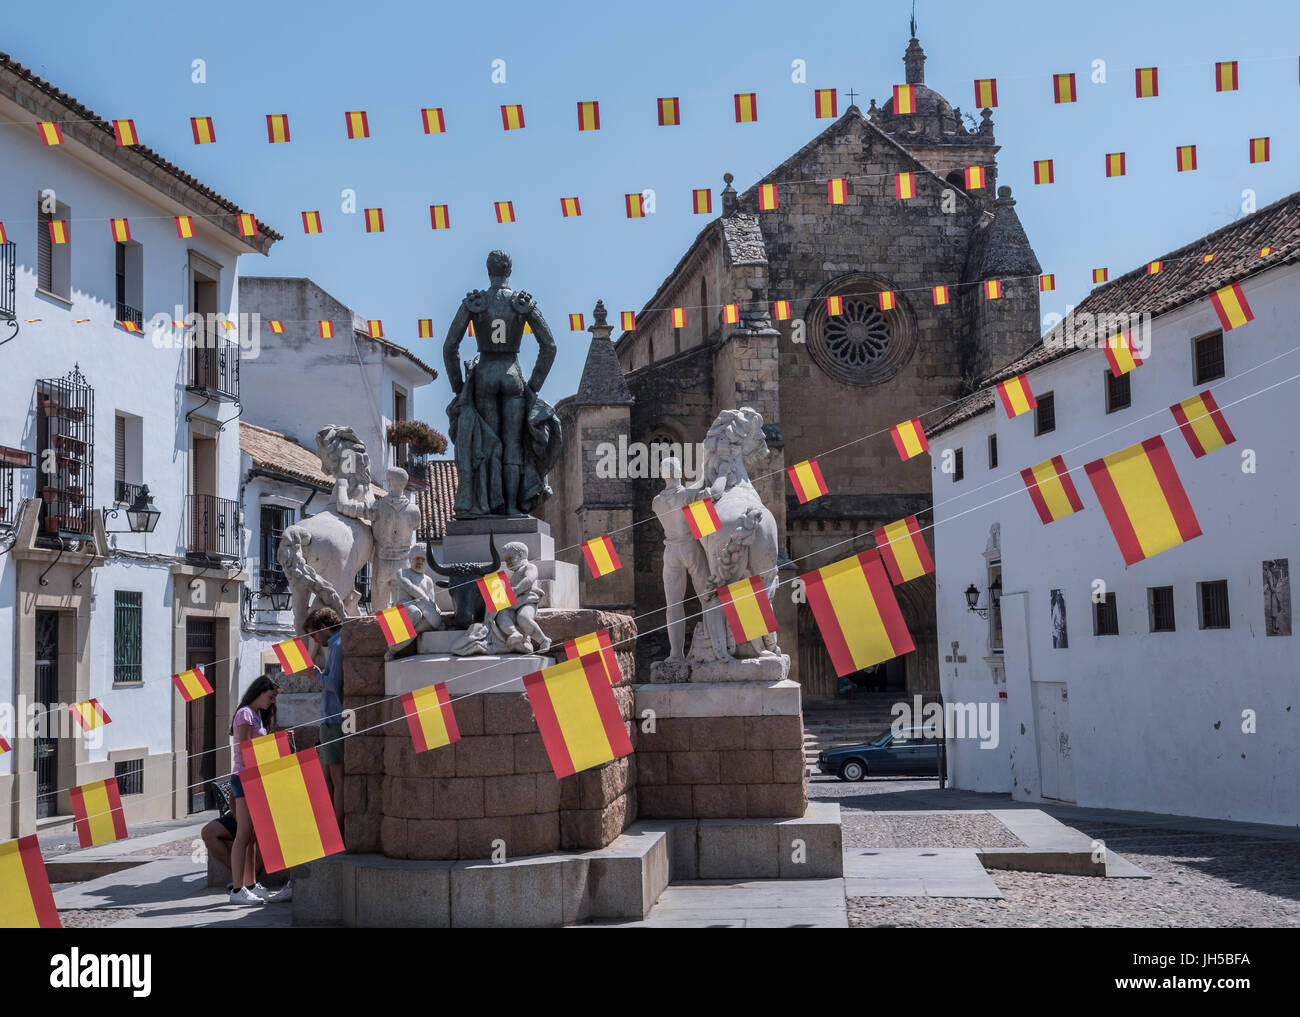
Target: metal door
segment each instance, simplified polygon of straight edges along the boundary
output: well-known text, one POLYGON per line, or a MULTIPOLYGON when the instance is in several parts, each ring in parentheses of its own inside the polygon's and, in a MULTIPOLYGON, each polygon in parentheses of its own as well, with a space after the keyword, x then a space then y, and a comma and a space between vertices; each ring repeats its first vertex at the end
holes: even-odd
MULTIPOLYGON (((200 697, 186 705, 186 748, 188 760, 189 813, 200 812, 215 807, 209 783, 216 777, 216 703, 217 695, 213 694, 200 697)), ((186 622, 186 669, 201 668, 215 690, 218 685, 216 654, 215 624, 213 620, 189 618, 186 622)))
POLYGON ((59 637, 59 613, 52 611, 37 611, 35 617, 35 700, 42 706, 44 716, 39 720, 38 735, 34 740, 34 762, 37 786, 37 801, 36 814, 38 819, 57 815, 58 759, 58 737, 61 715, 55 709, 59 701, 58 649, 59 637))

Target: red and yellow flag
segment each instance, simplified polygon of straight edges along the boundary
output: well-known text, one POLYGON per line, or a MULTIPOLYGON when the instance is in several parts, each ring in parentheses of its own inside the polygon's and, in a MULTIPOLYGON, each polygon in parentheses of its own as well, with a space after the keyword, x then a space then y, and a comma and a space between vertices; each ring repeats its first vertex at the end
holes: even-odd
POLYGON ((658 125, 663 126, 675 126, 680 125, 680 103, 677 97, 657 98, 657 105, 658 125))
POLYGON ((1235 442, 1235 437, 1229 427, 1211 392, 1205 391, 1169 407, 1195 458, 1199 458, 1235 442))
POLYGON ((646 214, 643 196, 640 192, 634 192, 632 193, 625 193, 625 209, 627 218, 636 218, 645 217, 646 214))
POLYGON ((777 624, 769 596, 759 576, 752 576, 718 588, 718 594, 731 632, 738 646, 777 631, 777 624))
POLYGON ((1002 284, 1000 280, 985 280, 983 286, 985 299, 991 300, 996 299, 1000 299, 1002 295, 1002 284))
POLYGON ((39 134, 44 145, 47 146, 59 145, 63 144, 63 136, 60 124, 57 122, 39 122, 37 125, 39 134))
POLYGON ((273 649, 285 674, 295 674, 316 667, 306 646, 301 638, 293 638, 273 645, 273 649))
POLYGON ((508 131, 525 127, 523 106, 518 104, 509 105, 502 104, 500 108, 503 130, 508 131))
POLYGON ((266 119, 268 143, 288 143, 290 139, 290 134, 288 118, 286 114, 267 114, 266 119))
POLYGON ((1258 255, 1261 258, 1267 257, 1273 253, 1273 248, 1268 246, 1259 248, 1258 255))
POLYGON ((903 172, 895 174, 895 191, 897 199, 905 199, 915 197, 916 193, 915 176, 915 172, 903 172))
POLYGON ((418 338, 425 339, 433 338, 433 323, 431 318, 421 318, 417 320, 417 334, 418 338))
POLYGON ((997 384, 996 388, 1004 409, 1009 419, 1013 419, 1021 414, 1037 407, 1037 402, 1031 390, 1027 375, 1022 374, 997 384))
POLYGON ((1177 146, 1176 152, 1177 172, 1193 171, 1197 169, 1197 158, 1196 145, 1186 145, 1184 146, 1177 146))
POLYGON ((283 334, 284 330, 283 322, 279 320, 271 320, 267 322, 272 333, 277 334, 283 334))
POLYGON ((814 110, 815 118, 835 118, 837 114, 837 90, 833 89, 815 89, 814 94, 814 110))
POLYGON ((1238 66, 1238 61, 1222 61, 1215 64, 1215 83, 1217 92, 1234 91, 1239 89, 1238 66))
POLYGON ((1074 73, 1053 74, 1053 89, 1054 103, 1059 104, 1076 102, 1077 96, 1076 77, 1074 73))
POLYGON ((365 227, 367 233, 377 233, 384 232, 384 220, 382 208, 364 208, 365 227))
POLYGON ((985 167, 981 166, 971 166, 964 169, 965 189, 969 190, 978 189, 983 189, 986 185, 986 176, 985 167))
POLYGON ((594 578, 599 578, 621 568, 621 562, 615 550, 611 535, 607 534, 587 541, 582 546, 584 556, 594 578))
POLYGON ((402 694, 401 701, 416 752, 421 753, 459 741, 461 737, 445 682, 402 694))
POLYGON ((686 320, 685 307, 675 307, 670 309, 670 325, 675 329, 685 327, 686 320))
POLYGON ((977 108, 996 108, 998 104, 997 97, 997 87, 995 77, 985 79, 974 79, 975 103, 977 108))
POLYGON ((139 332, 142 330, 140 325, 133 320, 122 320, 118 322, 125 331, 132 332, 139 332))
POLYGON ((430 212, 431 228, 435 230, 448 229, 450 225, 449 212, 449 206, 445 204, 439 205, 430 205, 430 212))
POLYGON ((1044 274, 1039 276, 1039 288, 1041 292, 1055 291, 1055 278, 1054 274, 1044 274))
POLYGON ((829 493, 817 459, 813 457, 786 468, 800 505, 829 493))
POLYGON ((893 114, 912 114, 917 111, 916 92, 915 86, 911 84, 893 85, 893 114))
POLYGON ((2 736, 0 736, 0 755, 10 752, 12 748, 11 744, 2 736))
POLYGON ((1119 377, 1130 372, 1143 363, 1142 359, 1138 354, 1134 345, 1131 330, 1126 330, 1108 337, 1103 347, 1108 362, 1114 377, 1119 377))
POLYGON ((191 238, 195 235, 194 228, 194 220, 192 216, 185 215, 183 216, 175 216, 174 219, 177 235, 181 239, 187 239, 191 238))
POLYGON ((506 573, 502 570, 480 578, 476 581, 481 594, 489 612, 494 613, 517 605, 517 597, 506 573))
POLYGON ((873 549, 805 574, 801 578, 817 624, 838 676, 843 676, 911 651, 914 647, 883 565, 873 549))
POLYGON ((1154 67, 1135 69, 1135 90, 1137 98, 1154 97, 1158 95, 1158 69, 1154 67))
POLYGON ((948 304, 950 300, 949 286, 945 285, 937 285, 932 288, 933 301, 936 306, 940 306, 948 304))
POLYGON ((240 757, 246 766, 258 765, 271 762, 275 760, 293 754, 288 730, 280 730, 239 742, 240 757))
POLYGON ((778 193, 776 184, 760 184, 758 190, 759 210, 774 210, 778 208, 778 193))
POLYGON ((844 178, 831 178, 827 183, 828 203, 834 205, 844 204, 847 197, 847 180, 844 178))
POLYGON ((82 730, 87 732, 111 723, 111 719, 97 699, 93 698, 85 701, 81 701, 70 704, 68 708, 73 718, 82 730))
POLYGON ((734 98, 735 120, 738 123, 757 121, 757 108, 756 93, 750 93, 735 93, 734 98))
POLYGON ((304 233, 309 235, 314 234, 319 234, 323 232, 321 220, 319 211, 304 211, 301 213, 303 229, 304 233))
POLYGON ((723 306, 723 322, 726 324, 736 324, 739 320, 739 313, 738 304, 730 303, 723 306))
POLYGON ((897 585, 933 572, 935 567, 916 516, 912 515, 872 531, 876 548, 893 584, 897 585))
POLYGON ((1037 160, 1034 163, 1034 180, 1035 184, 1049 184, 1054 183, 1054 161, 1051 159, 1037 160))
POLYGON ((622 681, 623 677, 613 649, 611 635, 609 629, 601 629, 592 633, 565 641, 564 648, 567 660, 573 660, 592 654, 599 654, 610 685, 615 685, 622 681))
POLYGON ((332 321, 326 320, 319 320, 318 327, 319 336, 324 339, 332 339, 334 336, 334 327, 332 321))
POLYGON ((370 137, 367 112, 363 111, 350 111, 345 113, 345 121, 348 139, 366 139, 370 137))
POLYGON ((902 460, 906 461, 929 449, 928 441, 918 417, 898 424, 890 428, 890 435, 902 460))
POLYGON ((878 293, 878 298, 879 306, 882 311, 886 311, 894 309, 896 305, 896 295, 894 291, 885 290, 878 293))
POLYGON ((790 304, 789 300, 777 300, 773 304, 775 320, 780 321, 788 320, 790 317, 790 304))
POLYGON ((0 843, 0 928, 62 928, 36 834, 17 839, 0 843))
POLYGON ((830 316, 838 316, 843 314, 844 307, 843 302, 843 297, 838 295, 826 297, 826 302, 827 314, 830 316))
POLYGON ((64 244, 69 242, 70 236, 69 222, 66 220, 49 219, 47 222, 48 231, 52 244, 64 244))
POLYGON ((588 654, 524 676, 523 682, 556 777, 562 778, 630 754, 633 749, 600 654, 588 654))
POLYGON ((1109 153, 1105 156, 1106 174, 1107 178, 1122 176, 1126 174, 1126 153, 1122 152, 1116 153, 1109 153))
POLYGON ((636 319, 634 311, 622 311, 620 314, 620 326, 623 331, 636 331, 636 319))
POLYGON ((578 131, 592 131, 600 129, 599 101, 577 101, 577 107, 578 131))
POLYGON ((127 832, 116 776, 99 781, 73 787, 70 793, 75 820, 74 824, 82 849, 127 838, 127 832))
POLYGON ((134 146, 139 144, 139 137, 132 119, 121 119, 111 121, 118 146, 134 146))
POLYGON ((570 331, 585 331, 585 321, 583 313, 569 313, 569 318, 570 331))
POLYGON ((425 134, 445 133, 446 129, 443 108, 422 108, 421 113, 422 126, 425 134))
POLYGON ((1254 316, 1240 283, 1234 283, 1216 290, 1210 297, 1211 302, 1225 332, 1254 320, 1254 316))
POLYGON ((1162 438, 1157 436, 1085 465, 1085 469, 1117 541, 1126 565, 1131 565, 1199 536, 1202 531, 1162 438))
POLYGON ((367 327, 368 333, 371 338, 382 339, 384 336, 382 320, 378 319, 367 320, 367 327))
POLYGON ((712 211, 712 206, 711 189, 706 188, 692 190, 692 202, 693 214, 710 214, 712 211))
POLYGON ((236 216, 238 232, 243 236, 255 236, 258 232, 258 227, 255 216, 250 213, 240 213, 236 216))
POLYGON ((173 675, 172 680, 186 703, 197 699, 213 693, 213 689, 200 667, 196 667, 173 675))
POLYGON ((4 244, 9 242, 4 226, 2 221, 0 221, 0 244, 4 244))
POLYGON ((1032 467, 1022 469, 1021 475, 1040 519, 1045 525, 1079 511, 1084 507, 1061 456, 1057 456, 1032 467))
POLYGON ((111 236, 116 243, 128 243, 131 239, 131 235, 129 225, 127 218, 110 218, 110 224, 111 236))
POLYGON ((495 215, 498 223, 514 223, 516 219, 512 201, 495 201, 494 206, 495 215))
POLYGON ((581 216, 581 211, 579 198, 575 196, 573 197, 562 197, 560 200, 562 213, 562 217, 574 217, 581 216))
POLYGON ((1103 267, 1092 269, 1092 280, 1094 284, 1100 284, 1108 281, 1108 268, 1103 267))
POLYGON ((344 846, 317 751, 313 748, 268 762, 246 767, 240 774, 258 846, 268 872, 275 872, 344 851, 344 846))
POLYGON ((1150 275, 1159 274, 1163 269, 1163 261, 1159 260, 1153 260, 1147 264, 1147 274, 1150 275))
POLYGON ((721 525, 715 506, 711 497, 707 497, 682 507, 682 511, 693 535, 696 539, 700 539, 719 530, 721 525))
POLYGON ((379 611, 375 616, 385 637, 387 644, 391 647, 415 638, 416 634, 413 623, 404 604, 379 611))

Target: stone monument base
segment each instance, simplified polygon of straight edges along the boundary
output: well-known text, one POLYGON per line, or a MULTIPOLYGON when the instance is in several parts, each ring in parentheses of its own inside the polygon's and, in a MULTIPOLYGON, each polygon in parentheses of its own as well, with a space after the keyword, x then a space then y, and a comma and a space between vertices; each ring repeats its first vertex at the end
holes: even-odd
POLYGON ((555 560, 555 547, 549 524, 532 516, 519 517, 500 517, 448 521, 438 558, 443 562, 491 561, 489 535, 493 536, 499 553, 507 542, 518 541, 527 545, 529 560, 538 568, 538 582, 546 598, 546 607, 570 610, 579 608, 579 570, 575 563, 555 560))
POLYGON ((744 659, 733 659, 718 661, 679 660, 653 663, 651 670, 650 682, 655 684, 741 682, 775 683, 789 678, 790 660, 788 655, 782 654, 744 659))

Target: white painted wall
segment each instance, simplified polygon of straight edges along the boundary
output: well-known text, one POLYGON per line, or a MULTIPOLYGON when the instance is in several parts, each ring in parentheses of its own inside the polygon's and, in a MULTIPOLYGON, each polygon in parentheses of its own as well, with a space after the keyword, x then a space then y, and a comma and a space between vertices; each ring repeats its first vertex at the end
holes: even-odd
POLYGON ((1067 683, 1076 801, 1084 805, 1284 824, 1300 823, 1300 674, 1295 637, 1265 636, 1261 562, 1280 557, 1300 566, 1300 531, 1295 508, 1300 492, 1296 431, 1300 381, 1281 382, 1300 372, 1294 323, 1300 316, 1300 268, 1286 265, 1246 280, 1243 287, 1256 320, 1224 334, 1226 377, 1210 385, 1238 442, 1196 460, 1167 407, 1204 389, 1194 384, 1191 340, 1220 327, 1208 298, 1154 319, 1151 357, 1132 374, 1132 406, 1106 415, 1103 351, 1085 349, 1029 373, 1034 393, 1055 392, 1057 430, 1035 438, 1033 413, 1008 421, 1000 406, 935 437, 932 443, 940 657, 958 640, 967 661, 940 663, 945 700, 995 701, 986 655, 987 623, 967 610, 963 593, 968 584, 986 585, 984 551, 992 523, 1001 524, 1007 681, 999 749, 982 751, 974 740, 949 743, 951 774, 956 787, 1007 791, 1031 801, 1041 793, 1030 683, 1067 683), (1086 463, 1162 432, 1204 535, 1127 568, 1083 468, 1086 463), (1084 505, 1083 511, 1044 527, 1039 520, 1018 471, 1062 453, 1084 505), (1228 579, 1231 629, 1199 630, 1197 581, 1228 579), (1090 593, 1097 578, 1116 594, 1120 636, 1093 636, 1090 593), (1147 588, 1174 586, 1176 632, 1149 632, 1147 588), (1054 650, 1051 639, 1050 590, 1065 590, 1070 646, 1054 650), (956 483, 940 470, 943 449, 964 447, 965 479, 956 483), (999 435, 999 468, 987 469, 987 435, 999 435), (1257 473, 1242 473, 1242 454, 1249 449, 1257 456, 1257 473), (1255 710, 1257 734, 1242 733, 1244 710, 1255 710), (1019 611, 1024 635, 1015 641, 1011 616, 1019 611), (1233 402, 1276 383, 1280 387, 1237 404, 1233 402))

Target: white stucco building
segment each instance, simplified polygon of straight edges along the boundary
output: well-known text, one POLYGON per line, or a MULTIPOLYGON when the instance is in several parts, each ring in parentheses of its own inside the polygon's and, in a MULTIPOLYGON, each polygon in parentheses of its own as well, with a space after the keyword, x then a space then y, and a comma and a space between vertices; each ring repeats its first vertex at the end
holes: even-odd
POLYGON ((280 236, 264 226, 247 238, 236 227, 241 209, 144 146, 118 146, 111 124, 7 57, 0 64, 0 118, 7 122, 0 216, 8 240, 0 252, 0 384, 0 456, 18 468, 0 470, 0 587, 0 702, 8 711, 2 732, 13 748, 0 756, 0 838, 32 833, 39 818, 70 816, 70 787, 117 775, 128 822, 179 816, 203 806, 206 779, 229 768, 225 734, 238 676, 240 562, 239 447, 234 419, 240 394, 240 343, 252 337, 220 326, 217 314, 238 322, 238 257, 266 253, 280 236), (122 532, 140 484, 147 486, 160 516, 152 533, 105 533, 103 509, 119 509, 107 529, 122 532), (97 698, 112 720, 92 738, 75 737, 62 704, 97 698), (170 676, 195 665, 203 667, 216 693, 186 706, 170 676), (58 122, 63 143, 44 146, 35 123, 58 122), (25 722, 32 703, 35 716, 51 716, 36 738, 25 722), (193 236, 182 239, 176 216, 192 216, 193 236), (50 221, 66 224, 67 243, 54 242, 50 221), (114 218, 127 219, 129 240, 110 231, 114 218), (189 328, 170 325, 196 314, 189 328))
POLYGON ((1157 275, 1144 266, 1096 289, 1039 343, 931 430, 941 687, 946 703, 1000 705, 997 747, 948 735, 949 772, 955 787, 1094 806, 1291 825, 1300 822, 1300 675, 1291 621, 1289 561, 1300 556, 1300 457, 1297 446, 1300 358, 1300 195, 1294 195, 1162 257, 1157 275), (1201 535, 1127 567, 1084 465, 1161 434, 1202 531, 1201 535), (1117 380, 1102 349, 1063 345, 1069 324, 1077 331, 1101 313, 1150 316, 1144 363, 1117 380), (1032 502, 1020 471, 1061 455, 1084 508, 1045 525, 1032 502), (1197 459, 1169 407, 1206 390, 1215 398, 1236 441, 1197 459), (1225 331, 1210 298, 1214 290, 1239 282, 1255 320, 1225 331), (1039 408, 1008 420, 993 386, 1025 373, 1039 408), (983 616, 969 609, 965 592, 973 584, 983 616))

